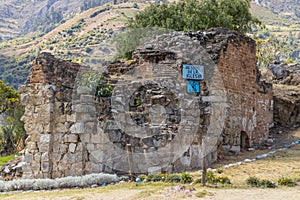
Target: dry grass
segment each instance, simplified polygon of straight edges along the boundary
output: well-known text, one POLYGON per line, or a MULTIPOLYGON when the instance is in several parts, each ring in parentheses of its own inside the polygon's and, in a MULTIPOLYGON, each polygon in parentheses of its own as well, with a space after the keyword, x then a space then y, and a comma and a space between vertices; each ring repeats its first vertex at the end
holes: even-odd
POLYGON ((276 182, 282 176, 284 176, 296 179, 300 179, 300 145, 297 145, 283 152, 278 153, 270 156, 266 159, 256 161, 251 163, 247 163, 243 165, 230 168, 224 170, 224 174, 228 175, 228 176, 233 184, 245 184, 245 181, 248 177, 253 176, 257 177, 261 179, 267 179, 276 182))

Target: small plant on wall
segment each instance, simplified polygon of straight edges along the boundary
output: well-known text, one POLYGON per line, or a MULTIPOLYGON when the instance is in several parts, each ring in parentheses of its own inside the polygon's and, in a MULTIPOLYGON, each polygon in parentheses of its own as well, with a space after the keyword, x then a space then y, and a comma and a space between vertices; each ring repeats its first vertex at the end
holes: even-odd
POLYGON ((83 72, 77 76, 76 81, 77 86, 83 86, 87 87, 92 90, 95 90, 95 96, 98 97, 110 97, 112 94, 113 87, 112 86, 105 77, 96 73, 92 71, 86 71, 88 72, 83 72))

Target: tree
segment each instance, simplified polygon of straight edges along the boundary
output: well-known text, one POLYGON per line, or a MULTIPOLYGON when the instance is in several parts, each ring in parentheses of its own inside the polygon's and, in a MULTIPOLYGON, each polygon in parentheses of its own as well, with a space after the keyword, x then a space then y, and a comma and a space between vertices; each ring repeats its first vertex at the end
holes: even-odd
POLYGON ((20 102, 20 96, 13 88, 8 86, 0 79, 0 114, 5 116, 6 120, 6 125, 0 128, 3 130, 0 133, 0 151, 1 155, 6 155, 14 153, 24 147, 26 137, 26 133, 24 129, 24 125, 21 121, 21 117, 22 117, 24 112, 24 108, 20 102))
POLYGON ((15 107, 18 104, 21 102, 19 101, 20 97, 18 93, 11 87, 7 86, 1 79, 0 82, 0 114, 2 114, 10 112, 14 106, 15 107))
POLYGON ((178 31, 203 30, 214 27, 222 27, 241 32, 241 33, 245 33, 249 30, 251 30, 251 26, 262 23, 258 19, 252 16, 250 12, 250 0, 204 0, 200 1, 196 0, 181 0, 176 3, 153 5, 138 13, 130 23, 131 28, 157 27, 161 27, 178 31))

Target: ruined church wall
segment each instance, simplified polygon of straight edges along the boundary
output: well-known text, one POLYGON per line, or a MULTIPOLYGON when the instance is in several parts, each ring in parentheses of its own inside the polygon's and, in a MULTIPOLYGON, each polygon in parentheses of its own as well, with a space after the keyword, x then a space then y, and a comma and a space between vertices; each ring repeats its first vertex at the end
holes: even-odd
POLYGON ((215 130, 222 128, 222 117, 227 115, 223 132, 205 141, 210 150, 206 155, 207 163, 211 163, 217 159, 218 149, 230 149, 239 151, 242 145, 241 133, 245 132, 247 136, 245 140, 247 146, 254 146, 262 142, 268 135, 270 109, 271 87, 259 81, 255 55, 255 42, 247 37, 221 28, 203 33, 201 32, 184 34, 164 35, 159 37, 140 48, 136 52, 135 59, 131 64, 127 64, 119 62, 110 64, 105 72, 106 78, 112 85, 114 93, 112 98, 108 97, 101 97, 95 98, 95 91, 76 83, 75 78, 83 69, 77 64, 59 60, 46 53, 41 54, 34 63, 29 79, 25 86, 20 88, 22 101, 25 106, 25 113, 22 119, 25 124, 25 129, 28 135, 24 157, 26 164, 23 168, 25 178, 52 178, 103 172, 128 172, 132 169, 137 173, 144 173, 152 170, 159 169, 167 172, 182 171, 201 167, 202 147, 201 140, 203 136, 212 134, 215 130), (197 64, 199 60, 196 55, 201 54, 205 51, 204 60, 210 60, 205 72, 207 80, 201 81, 201 95, 187 96, 186 91, 186 81, 181 78, 182 64, 197 64), (160 113, 167 116, 161 125, 160 116, 152 112, 154 108, 160 110, 162 105, 164 109, 160 113), (167 43, 171 45, 159 50, 158 45, 167 43), (144 85, 137 83, 136 79, 147 80, 144 85), (146 130, 146 135, 140 135, 140 126, 146 130), (187 135, 192 129, 197 129, 196 135, 187 135), (216 64, 218 70, 208 68, 216 64), (159 151, 165 147, 169 148, 167 152, 159 151), (186 105, 198 104, 191 109, 186 105), (132 76, 136 78, 126 80, 126 76, 132 76), (134 161, 130 167, 130 159, 134 161), (199 122, 194 123, 199 116, 199 122), (127 150, 130 144, 131 151, 127 150), (181 151, 177 149, 182 146, 181 151))
POLYGON ((270 110, 272 95, 271 86, 260 81, 258 77, 259 76, 259 72, 256 66, 255 41, 245 37, 241 37, 240 40, 234 40, 228 44, 227 49, 221 52, 218 68, 222 74, 224 85, 227 91, 228 102, 230 105, 228 109, 228 118, 227 118, 223 136, 223 146, 224 150, 239 151, 250 147, 254 147, 260 145, 268 137, 270 120, 270 110))

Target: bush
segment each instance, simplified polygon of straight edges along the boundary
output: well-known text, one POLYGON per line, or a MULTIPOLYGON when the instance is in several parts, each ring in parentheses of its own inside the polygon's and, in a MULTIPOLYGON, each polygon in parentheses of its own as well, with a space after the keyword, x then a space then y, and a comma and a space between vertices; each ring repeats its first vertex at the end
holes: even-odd
POLYGON ((290 178, 284 177, 282 177, 278 179, 278 185, 282 185, 290 187, 292 187, 296 185, 296 182, 294 181, 290 178))
POLYGON ((224 171, 222 167, 220 167, 216 169, 216 172, 220 174, 224 172, 222 171, 224 171))
POLYGON ((187 172, 183 172, 181 175, 181 177, 180 182, 183 183, 190 183, 194 180, 193 179, 191 175, 186 173, 187 172))
POLYGON ((201 184, 202 182, 202 178, 200 178, 196 180, 195 183, 201 184))
POLYGON ((253 187, 258 187, 271 188, 275 188, 276 186, 276 184, 270 181, 265 179, 261 180, 255 177, 249 177, 246 181, 247 184, 253 187))
POLYGON ((152 181, 153 182, 157 182, 162 180, 162 177, 160 175, 156 174, 152 174, 148 175, 148 176, 146 180, 148 182, 152 181))
POLYGON ((213 182, 215 183, 230 184, 231 183, 229 178, 227 176, 223 175, 219 176, 215 176, 213 182))
POLYGON ((214 172, 208 171, 206 174, 206 181, 210 183, 216 183, 229 184, 231 183, 229 178, 227 176, 223 175, 216 175, 212 173, 214 172))
POLYGON ((249 185, 253 187, 260 187, 260 180, 258 178, 254 177, 249 177, 246 181, 247 185, 249 185))
POLYGON ((206 181, 212 183, 214 182, 214 176, 213 172, 209 171, 206 173, 206 181))
POLYGON ((275 183, 272 182, 268 180, 261 180, 260 183, 261 186, 267 188, 275 188, 276 187, 275 183))
POLYGON ((169 174, 171 175, 167 175, 164 181, 167 182, 176 182, 177 183, 181 181, 181 177, 179 175, 173 174, 169 174))

